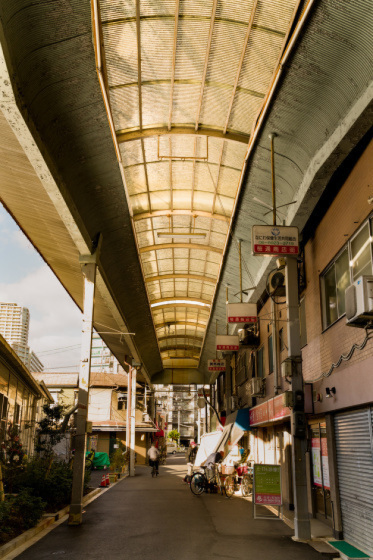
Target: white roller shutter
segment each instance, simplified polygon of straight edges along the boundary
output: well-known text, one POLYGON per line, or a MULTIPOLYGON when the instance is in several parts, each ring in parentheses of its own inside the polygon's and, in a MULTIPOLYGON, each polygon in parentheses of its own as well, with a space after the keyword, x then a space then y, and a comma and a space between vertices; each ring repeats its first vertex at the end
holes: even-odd
POLYGON ((368 408, 335 415, 335 428, 338 472, 343 526, 344 539, 358 547, 368 554, 373 555, 373 448, 372 425, 372 410, 368 408))

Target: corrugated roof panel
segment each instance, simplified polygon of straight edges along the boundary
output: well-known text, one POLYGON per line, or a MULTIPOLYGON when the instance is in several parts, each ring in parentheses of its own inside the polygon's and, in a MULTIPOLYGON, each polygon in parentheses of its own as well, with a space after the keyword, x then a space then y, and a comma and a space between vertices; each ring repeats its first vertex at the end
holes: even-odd
POLYGON ((177 190, 173 192, 173 208, 176 209, 185 210, 189 210, 191 207, 192 194, 191 190, 177 190))
POLYGON ((126 176, 127 188, 130 196, 141 194, 147 191, 147 187, 144 166, 139 164, 138 166, 134 166, 127 168, 125 172, 126 176))
POLYGON ((169 166, 168 162, 164 161, 156 161, 158 162, 147 163, 147 167, 148 181, 150 191, 162 191, 166 190, 170 188, 170 173, 169 166))
POLYGON ((131 206, 133 210, 134 214, 142 213, 151 211, 150 210, 149 205, 148 196, 145 192, 144 194, 136 195, 130 197, 131 206))
POLYGON ((223 129, 227 118, 229 106, 232 94, 233 87, 222 84, 216 85, 212 85, 210 81, 209 85, 205 85, 203 100, 199 122, 203 126, 223 129))
POLYGON ((229 85, 233 87, 242 50, 246 31, 246 27, 238 25, 231 21, 215 21, 207 69, 206 79, 207 83, 213 82, 229 85))
POLYGON ((170 84, 146 84, 142 86, 142 113, 143 125, 144 127, 159 126, 163 126, 167 124, 169 111, 170 97, 170 84), (158 99, 156 105, 154 103, 154 99, 158 99))
MULTIPOLYGON (((171 75, 174 27, 174 19, 143 19, 140 24, 141 38, 141 76, 142 82, 164 80, 170 80, 171 75)), ((156 113, 158 108, 156 104, 154 107, 156 113)))
POLYGON ((269 30, 273 30, 285 34, 287 30, 293 12, 297 2, 297 0, 261 0, 258 4, 254 24, 259 25, 269 30))
POLYGON ((118 23, 110 25, 104 25, 102 30, 105 49, 106 68, 109 87, 138 82, 137 55, 137 46, 136 21, 130 21, 125 23, 118 23))
POLYGON ((173 102, 172 119, 172 123, 181 124, 194 124, 201 87, 200 84, 196 83, 189 84, 175 83, 174 88, 173 102))
POLYGON ((191 190, 193 184, 194 166, 193 162, 172 161, 172 185, 173 189, 178 190, 191 190))
POLYGON ((165 191, 153 192, 150 193, 151 206, 153 211, 160 210, 168 210, 170 207, 171 198, 169 189, 165 191))
POLYGON ((112 89, 109 92, 113 118, 116 130, 120 130, 139 126, 139 96, 137 83, 135 85, 127 87, 112 89))
POLYGON ((144 159, 142 154, 141 141, 139 140, 135 140, 133 141, 124 143, 120 145, 120 150, 124 167, 130 166, 138 164, 143 163, 144 159))
POLYGON ((223 18, 248 23, 253 4, 253 0, 220 0, 217 5, 216 18, 223 18))
POLYGON ((233 105, 229 123, 229 129, 237 131, 249 131, 253 125, 254 120, 263 103, 263 99, 256 97, 244 92, 243 90, 237 90, 233 105))
POLYGON ((114 20, 117 19, 135 17, 136 15, 136 6, 135 2, 130 2, 127 0, 99 0, 100 8, 100 12, 102 21, 114 20))
POLYGON ((239 88, 243 88, 263 96, 269 87, 270 81, 274 71, 274 67, 280 54, 284 39, 283 37, 268 33, 260 29, 253 29, 249 39, 238 85, 239 88))

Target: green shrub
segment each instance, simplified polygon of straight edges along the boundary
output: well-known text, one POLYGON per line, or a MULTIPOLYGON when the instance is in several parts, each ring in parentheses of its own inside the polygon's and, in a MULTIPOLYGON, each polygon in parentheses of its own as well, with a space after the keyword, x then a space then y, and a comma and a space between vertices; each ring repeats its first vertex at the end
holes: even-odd
POLYGON ((33 495, 28 489, 24 489, 17 495, 8 497, 6 501, 0 503, 0 544, 7 542, 24 531, 35 526, 42 516, 44 510, 45 504, 41 498, 33 495))
MULTIPOLYGON (((20 492, 24 489, 28 489, 32 495, 40 497, 45 504, 47 512, 54 512, 69 504, 71 496, 72 480, 72 471, 68 464, 57 460, 50 465, 50 461, 40 458, 33 458, 26 463, 23 468, 18 470, 12 481, 13 492, 20 492)), ((7 486, 7 473, 5 473, 4 481, 7 486)))

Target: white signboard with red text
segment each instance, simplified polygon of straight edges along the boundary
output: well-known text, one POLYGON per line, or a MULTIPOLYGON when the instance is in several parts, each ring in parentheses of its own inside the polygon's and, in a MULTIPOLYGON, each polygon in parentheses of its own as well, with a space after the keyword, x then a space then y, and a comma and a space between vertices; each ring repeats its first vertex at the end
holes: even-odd
POLYGON ((257 305, 252 303, 227 303, 226 307, 227 315, 227 323, 234 323, 251 324, 257 322, 257 305))
POLYGON ((239 350, 239 339, 238 335, 217 335, 216 338, 216 349, 222 351, 235 351, 239 350))
POLYGON ((225 371, 226 367, 226 363, 225 359, 211 359, 213 360, 208 360, 208 371, 216 371, 220 372, 225 371))
POLYGON ((256 225, 252 227, 252 253, 255 255, 277 256, 282 255, 297 255, 299 252, 299 235, 297 227, 289 226, 256 225))

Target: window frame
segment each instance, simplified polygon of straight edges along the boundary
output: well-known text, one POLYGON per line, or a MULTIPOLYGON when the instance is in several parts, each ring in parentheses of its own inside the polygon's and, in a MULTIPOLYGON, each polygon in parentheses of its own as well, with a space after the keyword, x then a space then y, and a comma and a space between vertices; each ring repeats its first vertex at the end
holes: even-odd
MULTIPOLYGON (((327 321, 326 296, 325 285, 325 278, 329 271, 334 267, 334 278, 335 276, 335 267, 336 263, 343 253, 343 252, 347 250, 347 255, 349 266, 348 270, 349 274, 349 286, 354 282, 353 277, 353 269, 351 263, 352 259, 351 244, 366 226, 368 225, 369 238, 370 242, 370 259, 372 267, 372 274, 373 272, 373 241, 372 237, 373 225, 373 214, 370 214, 368 218, 361 223, 357 230, 351 236, 341 248, 320 274, 319 278, 320 284, 320 299, 322 323, 322 332, 324 332, 345 316, 345 312, 338 316, 338 300, 336 300, 337 310, 337 318, 328 324, 327 321)), ((337 283, 335 280, 335 290, 337 287, 337 283)))

